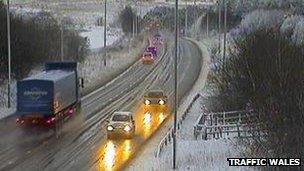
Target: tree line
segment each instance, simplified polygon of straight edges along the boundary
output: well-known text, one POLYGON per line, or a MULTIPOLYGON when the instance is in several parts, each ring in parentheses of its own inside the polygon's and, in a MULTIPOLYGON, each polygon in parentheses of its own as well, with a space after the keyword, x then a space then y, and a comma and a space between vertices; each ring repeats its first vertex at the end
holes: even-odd
POLYGON ((214 72, 213 83, 217 86, 221 98, 219 98, 220 103, 219 110, 225 111, 239 109, 250 109, 257 115, 256 119, 248 121, 251 126, 258 127, 267 137, 262 137, 256 136, 248 145, 250 148, 250 155, 257 157, 304 157, 304 119, 303 115, 304 111, 304 76, 304 44, 303 40, 304 36, 304 16, 296 13, 293 14, 284 10, 263 9, 254 11, 245 16, 240 24, 234 29, 230 31, 229 55, 226 60, 219 58, 218 65, 214 72))
MULTIPOLYGON (((20 79, 28 75, 32 68, 45 62, 48 61, 60 60, 61 52, 61 34, 60 26, 51 14, 42 10, 35 15, 27 17, 12 12, 10 13, 11 33, 11 54, 12 74, 16 79, 20 79)), ((81 61, 86 55, 88 51, 88 44, 86 40, 78 35, 77 31, 69 29, 63 29, 64 60, 68 60, 81 61)), ((5 23, 7 22, 6 5, 0 2, 0 23, 4 23, 0 25, 0 70, 2 81, 7 77, 8 58, 7 33, 7 26, 5 23)))

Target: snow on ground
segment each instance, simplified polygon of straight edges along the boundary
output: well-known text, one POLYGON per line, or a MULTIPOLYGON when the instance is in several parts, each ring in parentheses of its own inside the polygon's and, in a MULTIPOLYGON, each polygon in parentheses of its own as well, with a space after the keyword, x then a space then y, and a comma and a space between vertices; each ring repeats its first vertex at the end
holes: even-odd
MULTIPOLYGON (((23 0, 12 0, 11 4, 11 8, 19 14, 26 15, 30 14, 34 15, 41 11, 41 10, 50 12, 59 22, 63 18, 70 18, 75 24, 84 26, 91 25, 97 25, 97 20, 104 17, 104 5, 103 1, 97 0, 89 0, 91 1, 83 0, 74 1, 74 0, 59 1, 39 0, 39 2, 36 0, 29 0, 26 2, 23 0)), ((125 5, 125 2, 114 2, 109 0, 107 3, 108 7, 107 13, 107 19, 108 23, 113 22, 118 16, 118 15, 125 5)))
MULTIPOLYGON (((253 170, 249 168, 233 167, 228 166, 227 158, 238 157, 242 157, 235 147, 235 139, 231 140, 226 139, 212 140, 205 141, 203 140, 195 140, 193 133, 193 126, 196 122, 202 113, 203 97, 197 99, 192 107, 189 112, 189 114, 186 119, 182 124, 181 128, 178 132, 177 139, 177 164, 178 170, 204 170, 208 171, 215 170, 253 170)), ((165 148, 159 159, 159 165, 156 170, 164 170, 171 169, 172 151, 172 144, 171 144, 165 148)))
POLYGON ((87 57, 84 62, 81 63, 79 67, 80 69, 80 75, 84 78, 85 88, 85 93, 91 91, 98 86, 102 85, 109 81, 120 73, 125 70, 131 65, 138 59, 139 55, 145 47, 145 43, 137 43, 142 42, 146 39, 139 40, 142 38, 138 38, 133 40, 132 40, 130 44, 131 48, 127 47, 128 41, 123 42, 124 46, 123 50, 115 51, 109 51, 107 54, 107 64, 105 68, 103 61, 105 55, 101 54, 92 54, 87 57))
MULTIPOLYGON (((253 168, 243 167, 229 167, 227 160, 227 158, 242 157, 242 156, 238 151, 235 145, 236 144, 235 139, 230 140, 228 139, 210 140, 206 141, 202 140, 195 140, 193 133, 193 126, 199 117, 202 112, 202 98, 198 98, 190 110, 189 114, 186 118, 177 134, 177 161, 176 159, 177 166, 177 170, 184 171, 184 170, 203 171, 223 170, 227 171, 232 170, 254 170, 253 168)), ((142 162, 136 162, 131 164, 128 168, 128 170, 152 170, 163 171, 172 170, 172 142, 167 146, 165 146, 162 152, 158 158, 154 157, 155 152, 151 151, 142 156, 142 162)))
POLYGON ((42 12, 42 9, 31 8, 23 7, 12 7, 10 8, 11 12, 13 12, 17 14, 19 14, 23 16, 27 15, 29 16, 36 15, 41 12, 42 12))
MULTIPOLYGON (((84 37, 88 37, 87 38, 89 42, 89 48, 92 50, 102 48, 104 45, 104 27, 100 26, 94 26, 86 29, 86 31, 80 33, 80 36, 84 37)), ((106 44, 108 45, 106 46, 111 45, 120 38, 123 34, 121 29, 114 29, 107 28, 107 39, 106 44)))
POLYGON ((11 107, 9 110, 7 107, 7 82, 5 82, 5 84, 0 85, 0 119, 7 116, 12 113, 14 112, 16 104, 16 81, 14 80, 12 80, 11 89, 11 107))

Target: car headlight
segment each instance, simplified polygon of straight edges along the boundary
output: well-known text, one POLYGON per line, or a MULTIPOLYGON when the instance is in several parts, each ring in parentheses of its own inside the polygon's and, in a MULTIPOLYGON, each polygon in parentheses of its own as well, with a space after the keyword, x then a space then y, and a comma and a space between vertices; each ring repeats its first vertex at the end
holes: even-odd
POLYGON ((131 127, 128 125, 127 124, 124 128, 124 131, 128 132, 131 131, 131 127))
POLYGON ((148 105, 150 105, 151 101, 150 103, 150 100, 145 100, 145 104, 148 105))
POLYGON ((165 103, 165 101, 163 100, 159 100, 159 104, 162 105, 166 104, 165 103))
POLYGON ((109 126, 108 125, 107 130, 110 131, 114 130, 113 126, 109 126))

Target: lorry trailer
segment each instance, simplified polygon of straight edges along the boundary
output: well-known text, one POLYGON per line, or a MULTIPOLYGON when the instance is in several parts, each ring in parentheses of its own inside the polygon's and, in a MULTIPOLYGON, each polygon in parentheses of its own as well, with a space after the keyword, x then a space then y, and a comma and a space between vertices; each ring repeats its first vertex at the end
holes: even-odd
POLYGON ((58 120, 66 118, 76 114, 77 110, 80 109, 80 97, 79 84, 77 70, 77 62, 52 62, 45 64, 45 70, 37 75, 31 76, 22 80, 17 82, 17 108, 16 112, 17 118, 17 123, 22 124, 34 124, 50 126, 54 125, 58 120))

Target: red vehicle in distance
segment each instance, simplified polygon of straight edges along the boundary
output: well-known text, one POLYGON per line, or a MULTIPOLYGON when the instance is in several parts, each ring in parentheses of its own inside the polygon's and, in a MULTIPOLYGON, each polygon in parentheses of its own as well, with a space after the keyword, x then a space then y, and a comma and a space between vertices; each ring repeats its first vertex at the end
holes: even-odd
POLYGON ((141 59, 144 65, 145 64, 150 64, 154 63, 154 57, 153 53, 149 52, 144 52, 141 59))

